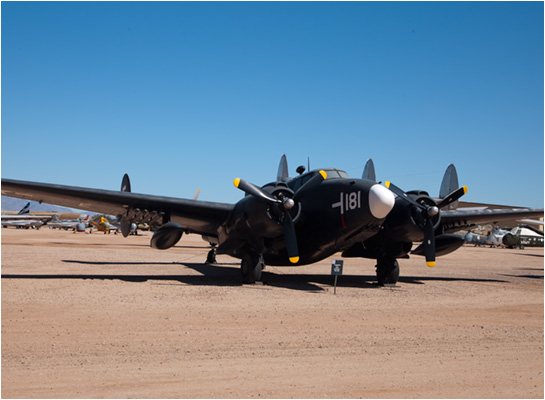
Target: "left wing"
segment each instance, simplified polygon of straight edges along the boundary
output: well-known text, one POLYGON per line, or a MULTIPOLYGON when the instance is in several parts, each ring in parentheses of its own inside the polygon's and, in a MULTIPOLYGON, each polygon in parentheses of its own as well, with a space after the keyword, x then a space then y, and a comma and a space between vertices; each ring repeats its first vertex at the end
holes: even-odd
POLYGON ((523 208, 501 209, 469 209, 459 208, 456 210, 443 210, 441 213, 441 224, 445 232, 460 230, 478 225, 491 224, 496 224, 501 221, 518 220, 525 218, 539 218, 544 216, 544 208, 523 208))
POLYGON ((219 228, 226 219, 234 207, 232 204, 208 202, 118 191, 95 189, 7 179, 2 179, 1 193, 8 196, 85 210, 116 216, 126 215, 129 210, 136 210, 149 213, 165 214, 169 220, 182 224, 183 228, 189 232, 212 236, 217 236, 219 228))

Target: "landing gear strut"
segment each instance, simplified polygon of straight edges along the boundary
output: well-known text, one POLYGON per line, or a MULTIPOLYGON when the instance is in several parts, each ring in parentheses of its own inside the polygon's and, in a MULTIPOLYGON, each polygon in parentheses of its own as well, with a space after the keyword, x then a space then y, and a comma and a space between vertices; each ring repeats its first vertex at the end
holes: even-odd
POLYGON ((252 253, 247 253, 242 257, 241 266, 241 270, 243 281, 243 283, 248 283, 250 284, 260 280, 261 278, 262 270, 264 266, 264 262, 262 256, 258 254, 252 253))
POLYGON ((377 259, 376 271, 378 283, 380 285, 391 285, 396 284, 399 278, 399 264, 395 258, 387 257, 381 257, 377 259))

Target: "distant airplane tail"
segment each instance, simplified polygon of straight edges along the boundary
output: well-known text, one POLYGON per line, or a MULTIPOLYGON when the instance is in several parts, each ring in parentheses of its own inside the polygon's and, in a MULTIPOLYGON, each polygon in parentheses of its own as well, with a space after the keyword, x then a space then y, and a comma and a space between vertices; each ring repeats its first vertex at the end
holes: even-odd
POLYGON ((27 213, 29 213, 30 203, 29 201, 18 213, 17 215, 29 214, 27 213))
POLYGON ((131 192, 131 186, 129 177, 127 173, 125 173, 122 179, 121 190, 123 192, 131 192))
MULTIPOLYGON (((450 164, 444 174, 442 182, 440 187, 439 198, 443 199, 447 196, 454 191, 459 188, 459 185, 457 173, 455 166, 452 164, 450 164)), ((456 209, 458 205, 458 200, 450 204, 443 209, 448 210, 452 210, 456 209)))

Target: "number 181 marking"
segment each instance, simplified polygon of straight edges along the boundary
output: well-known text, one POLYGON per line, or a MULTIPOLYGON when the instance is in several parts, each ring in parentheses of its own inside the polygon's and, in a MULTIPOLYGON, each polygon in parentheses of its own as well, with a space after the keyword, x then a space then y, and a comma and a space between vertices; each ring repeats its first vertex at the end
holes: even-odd
POLYGON ((332 208, 340 207, 341 214, 344 214, 345 210, 353 210, 361 207, 361 191, 351 192, 345 196, 345 193, 343 192, 340 193, 340 201, 336 203, 332 204, 332 208))

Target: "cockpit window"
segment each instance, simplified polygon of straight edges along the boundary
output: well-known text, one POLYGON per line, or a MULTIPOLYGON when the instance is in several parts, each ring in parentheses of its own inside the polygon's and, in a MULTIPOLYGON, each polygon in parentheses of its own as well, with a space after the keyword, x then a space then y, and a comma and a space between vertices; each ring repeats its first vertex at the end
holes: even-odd
MULTIPOLYGON (((318 171, 312 171, 299 177, 295 178, 288 182, 288 186, 294 191, 296 191, 310 179, 318 173, 318 171)), ((335 169, 324 169, 327 175, 327 180, 334 179, 350 179, 349 175, 344 171, 335 169)))

